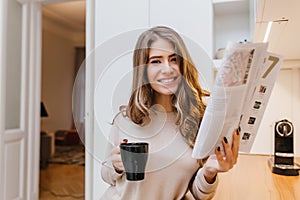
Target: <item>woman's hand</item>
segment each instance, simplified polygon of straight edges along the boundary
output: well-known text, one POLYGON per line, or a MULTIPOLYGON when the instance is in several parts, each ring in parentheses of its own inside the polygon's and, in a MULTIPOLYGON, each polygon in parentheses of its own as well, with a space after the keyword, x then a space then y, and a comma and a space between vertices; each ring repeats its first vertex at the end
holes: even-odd
MULTIPOLYGON (((122 174, 124 170, 124 166, 121 158, 120 150, 120 146, 116 146, 118 147, 113 148, 111 152, 111 161, 114 168, 116 172, 122 174)), ((125 143, 127 143, 127 141, 125 138, 124 140, 120 142, 120 144, 125 143)))
POLYGON ((240 128, 233 132, 233 138, 232 145, 230 146, 226 137, 223 138, 222 143, 224 151, 225 152, 221 152, 221 148, 217 147, 215 150, 215 155, 211 155, 206 162, 203 167, 204 171, 204 176, 207 182, 209 183, 213 183, 218 172, 226 172, 230 170, 237 162, 239 148, 240 134, 240 128))

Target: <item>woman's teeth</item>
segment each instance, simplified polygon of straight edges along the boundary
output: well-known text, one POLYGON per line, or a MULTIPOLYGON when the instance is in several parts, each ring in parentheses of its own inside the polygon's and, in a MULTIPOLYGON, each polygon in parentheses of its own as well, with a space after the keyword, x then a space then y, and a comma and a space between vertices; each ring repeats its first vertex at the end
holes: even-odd
POLYGON ((162 83, 169 83, 175 80, 175 78, 170 78, 172 79, 169 79, 157 80, 162 83))

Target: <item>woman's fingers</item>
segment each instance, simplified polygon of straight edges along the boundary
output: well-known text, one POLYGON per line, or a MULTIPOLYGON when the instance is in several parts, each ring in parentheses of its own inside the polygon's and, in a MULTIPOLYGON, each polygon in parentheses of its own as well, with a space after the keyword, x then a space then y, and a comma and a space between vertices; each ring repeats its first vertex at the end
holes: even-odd
POLYGON ((220 146, 218 146, 215 150, 215 154, 218 161, 219 165, 223 165, 221 164, 224 163, 223 153, 222 152, 220 146))
POLYGON ((115 158, 112 157, 112 161, 114 168, 118 170, 119 171, 123 170, 123 168, 124 168, 122 163, 119 159, 115 158))
POLYGON ((128 139, 124 139, 119 143, 122 144, 127 144, 128 143, 128 139))
POLYGON ((225 136, 222 141, 222 143, 224 150, 225 154, 226 166, 224 166, 226 171, 227 170, 228 170, 232 168, 233 166, 233 155, 231 147, 228 142, 227 138, 225 136))
POLYGON ((117 172, 125 171, 124 170, 124 168, 120 153, 120 147, 118 146, 114 148, 113 148, 111 152, 111 161, 113 165, 113 166, 117 172))
POLYGON ((120 154, 120 147, 118 146, 114 148, 113 148, 111 152, 111 155, 118 154, 120 154))
POLYGON ((240 132, 240 128, 239 128, 233 132, 232 139, 232 145, 230 145, 227 138, 225 136, 223 139, 222 143, 224 150, 224 159, 226 162, 219 162, 223 169, 224 170, 226 171, 232 168, 237 162, 238 154, 239 150, 240 132))
POLYGON ((240 129, 238 129, 233 132, 232 138, 232 144, 230 145, 228 140, 225 136, 222 141, 223 151, 221 150, 220 146, 216 147, 215 152, 215 157, 210 156, 208 160, 205 165, 209 165, 205 167, 210 170, 208 171, 215 171, 216 173, 221 172, 226 172, 230 170, 236 164, 238 156, 239 149, 240 133, 240 129))
POLYGON ((238 156, 239 149, 240 139, 240 126, 233 134, 232 150, 233 154, 234 161, 233 164, 236 164, 238 156))

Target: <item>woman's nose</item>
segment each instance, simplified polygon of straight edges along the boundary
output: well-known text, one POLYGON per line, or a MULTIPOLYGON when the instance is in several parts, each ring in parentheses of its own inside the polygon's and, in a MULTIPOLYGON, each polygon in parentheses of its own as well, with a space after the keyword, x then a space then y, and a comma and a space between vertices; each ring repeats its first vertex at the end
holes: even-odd
POLYGON ((163 64, 161 70, 162 73, 171 73, 173 70, 169 61, 167 61, 163 62, 163 64))

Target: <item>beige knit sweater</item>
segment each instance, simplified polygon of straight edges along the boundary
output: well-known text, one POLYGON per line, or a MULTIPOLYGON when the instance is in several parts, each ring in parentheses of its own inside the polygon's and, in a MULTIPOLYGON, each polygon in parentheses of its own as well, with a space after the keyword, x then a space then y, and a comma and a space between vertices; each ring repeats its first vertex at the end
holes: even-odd
POLYGON ((175 114, 155 111, 151 111, 150 115, 151 121, 148 125, 141 127, 134 124, 129 119, 119 115, 116 119, 110 134, 110 144, 107 153, 107 158, 103 163, 101 170, 102 179, 110 185, 101 199, 106 200, 169 200, 192 199, 212 199, 218 184, 218 179, 212 184, 207 183, 203 175, 202 169, 198 162, 191 157, 192 150, 178 131, 178 127, 175 123, 175 114), (111 148, 119 144, 125 137, 130 142, 149 142, 149 155, 146 168, 145 179, 141 181, 127 181, 125 173, 121 174, 116 173, 112 166, 110 159, 111 148))

